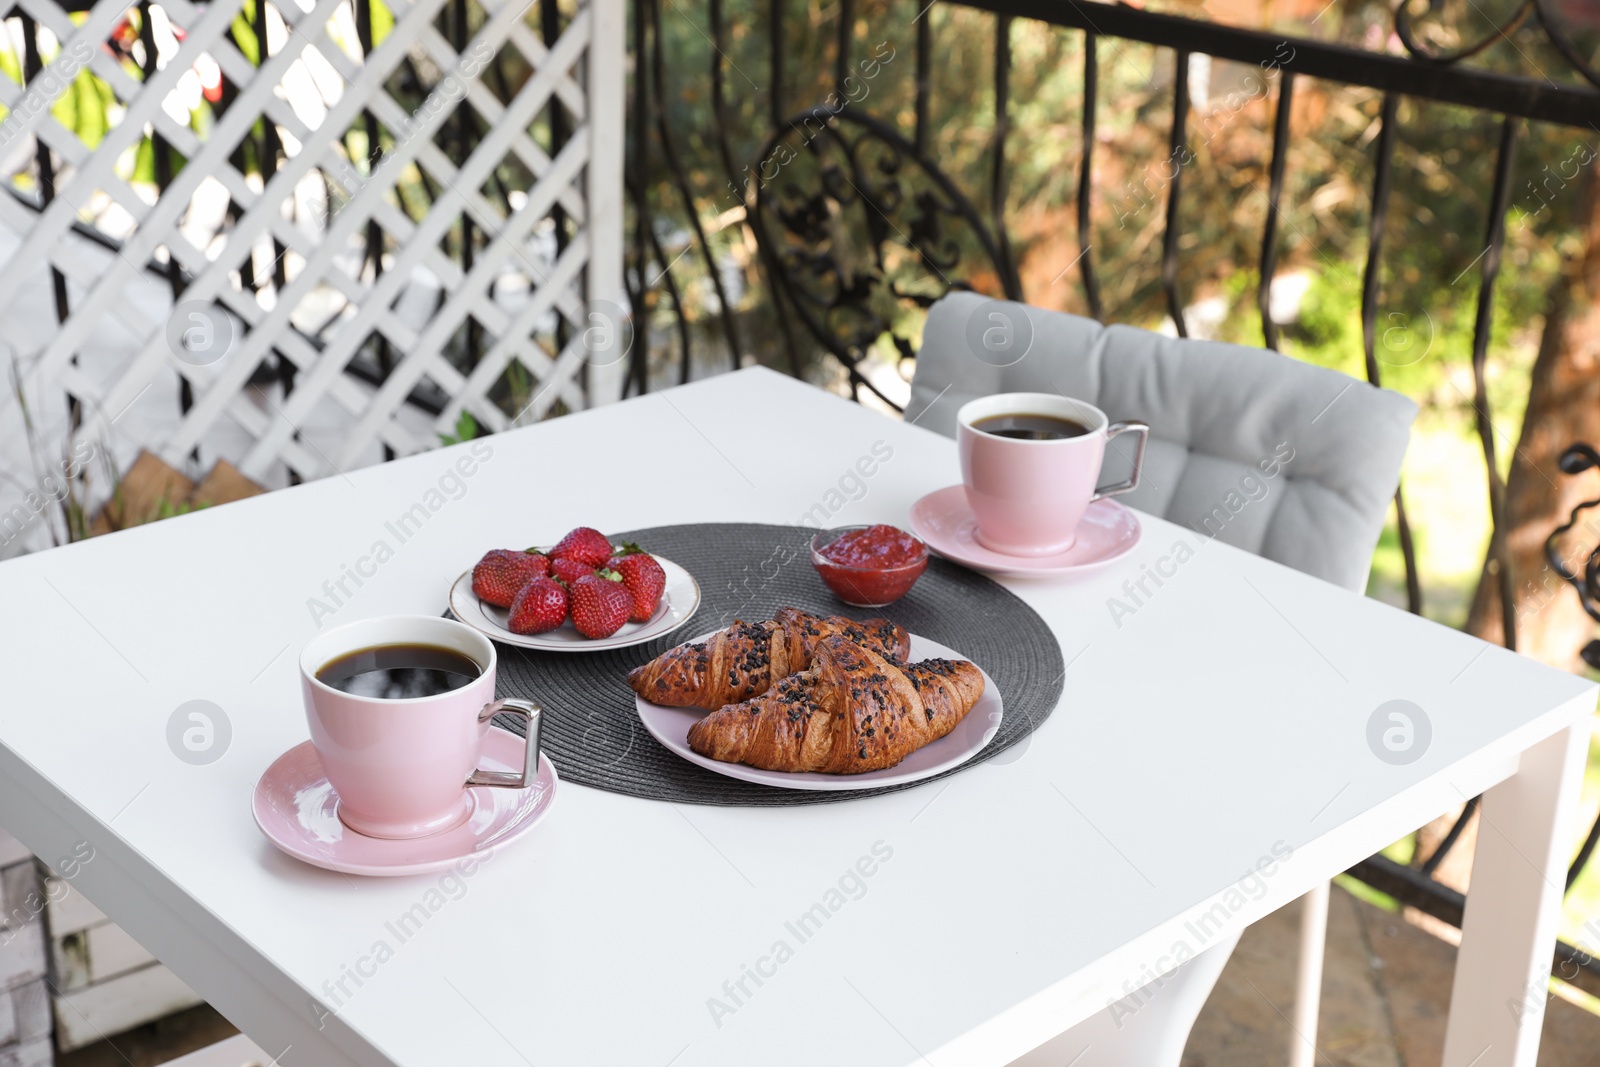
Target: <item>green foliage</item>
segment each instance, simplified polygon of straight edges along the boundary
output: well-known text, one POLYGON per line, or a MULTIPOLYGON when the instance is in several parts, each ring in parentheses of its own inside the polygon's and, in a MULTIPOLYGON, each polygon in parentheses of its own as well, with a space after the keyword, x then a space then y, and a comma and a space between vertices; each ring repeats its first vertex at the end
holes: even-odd
POLYGON ((453 434, 439 434, 441 445, 451 445, 468 441, 480 436, 480 428, 474 416, 469 411, 461 410, 453 434))
POLYGON ((1285 332, 1285 348, 1299 358, 1353 375, 1364 377, 1359 285, 1349 275, 1315 272, 1300 309, 1298 320, 1285 332))
POLYGON ((382 0, 369 0, 371 19, 372 39, 374 47, 381 45, 393 29, 395 21, 392 11, 382 0))
POLYGON ((196 503, 186 500, 175 502, 163 497, 158 503, 156 513, 152 521, 156 521, 205 509, 211 505, 204 503, 196 503))
POLYGON ((260 44, 253 27, 254 12, 256 0, 243 0, 241 7, 231 23, 231 32, 234 42, 245 59, 253 66, 260 66, 260 44))
POLYGON ((0 49, 0 72, 13 83, 19 85, 23 83, 22 63, 19 56, 8 47, 0 49))
POLYGON ((156 184, 156 174, 154 158, 154 146, 147 136, 139 141, 136 151, 133 166, 129 181, 156 184))
POLYGON ((110 129, 109 109, 117 104, 109 85, 85 68, 77 73, 70 87, 52 106, 52 116, 68 129, 73 130, 89 149, 97 148, 110 129))

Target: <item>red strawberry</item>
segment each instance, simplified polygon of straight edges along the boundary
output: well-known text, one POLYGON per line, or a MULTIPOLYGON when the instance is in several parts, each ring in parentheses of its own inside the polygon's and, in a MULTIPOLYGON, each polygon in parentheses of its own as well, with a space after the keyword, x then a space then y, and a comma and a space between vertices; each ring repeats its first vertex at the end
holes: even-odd
POLYGON ((509 607, 522 587, 535 578, 549 574, 549 559, 541 554, 497 549, 487 553, 473 569, 472 589, 484 602, 500 607, 509 607))
POLYGON ((606 565, 621 574, 623 581, 633 600, 629 618, 632 622, 646 622, 653 616, 659 604, 665 584, 665 572, 657 560, 630 544, 625 548, 633 550, 611 558, 606 565))
POLYGON ((568 612, 568 592, 561 583, 549 577, 538 577, 527 583, 511 603, 509 625, 512 632, 525 635, 542 633, 559 627, 566 619, 568 612))
POLYGON ((556 558, 551 561, 550 569, 551 575, 570 586, 581 578, 595 573, 596 567, 587 563, 571 558, 556 558))
POLYGON ((602 570, 597 573, 584 576, 572 585, 570 596, 571 617, 575 627, 586 637, 594 639, 608 637, 617 632, 628 620, 632 599, 622 582, 621 576, 614 571, 602 570))
POLYGON ((572 559, 588 564, 592 568, 601 567, 612 554, 612 545, 605 535, 592 528, 578 527, 569 532, 550 552, 552 557, 572 559))

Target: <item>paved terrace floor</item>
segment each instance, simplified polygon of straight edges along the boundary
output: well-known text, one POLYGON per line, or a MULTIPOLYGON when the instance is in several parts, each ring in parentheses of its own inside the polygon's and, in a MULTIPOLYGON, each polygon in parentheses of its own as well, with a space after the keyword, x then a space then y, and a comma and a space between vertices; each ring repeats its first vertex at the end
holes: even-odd
MULTIPOLYGON (((1336 887, 1332 894, 1317 1067, 1436 1067, 1441 1061, 1456 947, 1394 914, 1365 903, 1336 887)), ((1181 1067, 1285 1067, 1290 1040, 1300 907, 1297 903, 1275 913, 1248 929, 1199 1019, 1187 1047, 1181 1067)), ((1600 1062, 1600 1017, 1555 996, 1547 1002, 1539 1063, 1541 1067, 1593 1067, 1600 1062)))

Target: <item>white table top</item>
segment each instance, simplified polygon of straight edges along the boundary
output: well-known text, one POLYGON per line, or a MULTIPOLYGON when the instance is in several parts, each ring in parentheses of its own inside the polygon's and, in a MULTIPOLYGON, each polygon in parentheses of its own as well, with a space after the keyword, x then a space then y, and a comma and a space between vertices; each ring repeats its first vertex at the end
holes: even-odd
POLYGON ((796 522, 882 440, 894 451, 832 521, 905 523, 916 498, 958 479, 953 443, 766 371, 750 370, 497 437, 458 497, 426 495, 467 449, 463 445, 0 564, 5 700, 0 705, 0 822, 48 860, 86 839, 96 850, 74 884, 254 1038, 285 1064, 532 1064, 710 1067, 1004 1063, 1149 978, 1179 941, 1205 947, 1187 923, 1208 909, 1231 929, 1262 915, 1514 770, 1521 750, 1594 711, 1593 684, 1220 544, 1206 545, 1119 627, 1106 606, 1125 580, 1195 535, 1148 516, 1139 550, 1107 571, 1073 581, 1010 584, 1054 627, 1068 663, 1062 705, 1021 750, 942 782, 866 801, 773 809, 679 807, 563 784, 550 820, 467 879, 361 880, 314 870, 278 854, 252 825, 249 796, 264 767, 307 735, 296 679, 296 652, 316 629, 307 603, 378 540, 396 541, 385 525, 420 501, 437 509, 328 622, 381 613, 441 611, 449 582, 487 548, 549 541, 579 522, 607 530, 690 521, 796 522), (1365 724, 1378 705, 1398 697, 1426 709, 1434 737, 1420 761, 1393 767, 1368 750, 1365 724), (220 704, 234 731, 225 756, 207 767, 179 762, 165 740, 169 715, 192 698, 220 704), (320 1031, 310 1000, 343 979, 350 994, 320 1031), (402 943, 388 925, 421 903, 427 923, 402 943), (724 987, 759 965, 768 975, 736 1004, 724 987), (788 925, 819 903, 829 915, 803 942, 788 925), (1238 891, 1230 888, 1276 849, 1293 855, 1238 891), (736 1009, 714 1018, 710 997, 736 1009))

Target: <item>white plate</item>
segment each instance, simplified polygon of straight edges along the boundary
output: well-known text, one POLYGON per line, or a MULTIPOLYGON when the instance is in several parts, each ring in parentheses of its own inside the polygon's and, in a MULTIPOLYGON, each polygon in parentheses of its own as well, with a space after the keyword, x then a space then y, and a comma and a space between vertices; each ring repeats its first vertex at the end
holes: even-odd
POLYGON ((665 572, 666 581, 660 604, 651 619, 642 623, 627 622, 618 632, 607 638, 591 639, 582 636, 568 619, 558 629, 535 635, 517 635, 507 628, 509 610, 483 603, 472 590, 472 574, 470 570, 460 576, 450 590, 449 605, 452 612, 460 621, 480 631, 493 640, 520 647, 551 651, 593 651, 622 648, 646 642, 674 631, 692 617, 700 602, 700 590, 694 577, 682 567, 660 556, 654 556, 665 572))
MULTIPOLYGON (((771 771, 712 759, 691 750, 686 737, 691 726, 710 713, 701 709, 656 705, 636 695, 636 709, 646 729, 665 747, 690 762, 735 779, 784 788, 826 791, 869 789, 914 782, 956 767, 972 758, 991 741, 1000 728, 1003 714, 1002 698, 993 680, 984 672, 985 688, 981 698, 950 734, 911 753, 897 765, 876 771, 852 775, 771 771)), ((966 659, 959 652, 925 638, 911 634, 911 661, 933 658, 966 659)), ((704 640, 707 634, 690 641, 704 640)))

